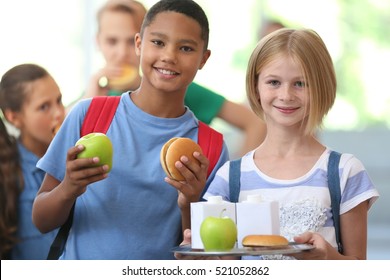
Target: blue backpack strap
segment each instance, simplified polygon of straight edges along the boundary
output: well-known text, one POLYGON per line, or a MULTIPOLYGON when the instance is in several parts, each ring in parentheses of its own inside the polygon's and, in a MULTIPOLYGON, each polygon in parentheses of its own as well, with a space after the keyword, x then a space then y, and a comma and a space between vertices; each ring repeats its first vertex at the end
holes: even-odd
POLYGON ((230 161, 229 172, 229 189, 230 201, 233 202, 238 202, 240 190, 240 185, 241 165, 241 158, 238 159, 230 161))
POLYGON ((339 165, 341 154, 332 150, 329 157, 328 166, 328 186, 330 194, 331 200, 332 213, 333 217, 337 244, 339 253, 343 252, 341 241, 340 222, 340 207, 341 197, 340 182, 339 169, 339 165))

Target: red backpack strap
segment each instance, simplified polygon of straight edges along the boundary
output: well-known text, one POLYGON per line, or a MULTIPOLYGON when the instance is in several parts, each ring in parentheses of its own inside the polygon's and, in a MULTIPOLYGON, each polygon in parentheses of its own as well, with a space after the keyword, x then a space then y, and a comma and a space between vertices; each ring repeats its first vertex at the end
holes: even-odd
POLYGON ((120 96, 97 96, 93 97, 89 107, 82 125, 81 132, 80 130, 81 136, 83 136, 92 132, 97 132, 106 133, 110 125, 120 100, 120 96))
POLYGON ((207 173, 207 177, 209 176, 217 163, 221 154, 223 146, 223 135, 206 124, 200 121, 199 120, 198 137, 198 143, 201 147, 203 152, 209 160, 210 164, 207 173))

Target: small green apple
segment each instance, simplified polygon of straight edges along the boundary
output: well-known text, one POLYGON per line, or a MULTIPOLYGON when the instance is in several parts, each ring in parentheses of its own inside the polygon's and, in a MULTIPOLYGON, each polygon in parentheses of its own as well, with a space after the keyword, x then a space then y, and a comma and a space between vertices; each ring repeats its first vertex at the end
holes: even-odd
POLYGON ((227 251, 233 249, 237 239, 237 229, 236 225, 232 219, 228 217, 221 217, 225 209, 221 212, 221 216, 219 217, 210 216, 204 219, 200 227, 200 235, 205 251, 227 251))
POLYGON ((82 137, 77 141, 75 145, 82 145, 86 148, 82 152, 77 155, 77 158, 86 158, 99 157, 100 161, 96 166, 99 166, 107 164, 109 167, 108 173, 112 168, 113 147, 111 141, 104 133, 94 132, 86 135, 82 137))

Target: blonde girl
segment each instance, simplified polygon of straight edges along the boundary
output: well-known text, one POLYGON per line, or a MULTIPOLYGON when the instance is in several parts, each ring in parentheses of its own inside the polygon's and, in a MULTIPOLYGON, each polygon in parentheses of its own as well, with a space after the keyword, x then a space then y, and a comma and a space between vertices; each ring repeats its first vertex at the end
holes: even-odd
MULTIPOLYGON (((239 200, 245 200, 249 194, 260 194, 264 199, 277 200, 280 206, 280 233, 291 241, 313 244, 316 248, 292 256, 299 259, 366 259, 367 243, 367 212, 379 195, 361 162, 351 154, 342 154, 339 166, 341 195, 340 212, 341 242, 344 249, 342 253, 338 252, 336 244, 334 221, 331 208, 327 177, 327 165, 331 149, 320 142, 316 137, 316 133, 333 104, 336 96, 336 77, 331 57, 323 41, 317 33, 308 29, 288 29, 284 28, 274 32, 263 38, 255 48, 250 58, 246 76, 247 94, 252 110, 265 121, 267 129, 266 138, 260 146, 243 157, 241 163, 241 189, 239 200)), ((220 195, 229 201, 229 162, 219 169, 205 196, 206 200, 211 195, 220 195)), ((285 258, 285 256, 271 256, 271 258, 285 258)))

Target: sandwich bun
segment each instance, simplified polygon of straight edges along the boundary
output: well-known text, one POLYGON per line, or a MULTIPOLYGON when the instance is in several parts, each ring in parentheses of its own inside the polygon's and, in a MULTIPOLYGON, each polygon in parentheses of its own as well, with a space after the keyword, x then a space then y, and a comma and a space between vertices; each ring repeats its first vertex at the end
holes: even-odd
POLYGON ((137 78, 138 74, 138 72, 136 68, 130 65, 126 65, 122 67, 122 72, 120 76, 114 78, 110 78, 108 81, 108 86, 113 89, 116 90, 122 90, 127 89, 132 85, 133 81, 137 78))
POLYGON ((285 246, 289 244, 288 240, 284 237, 280 235, 248 235, 243 238, 242 243, 243 246, 246 247, 269 246, 285 246))
POLYGON ((52 130, 52 135, 55 136, 59 130, 62 124, 63 123, 60 123, 56 125, 52 130))
POLYGON ((192 140, 188 138, 175 137, 166 142, 163 146, 160 153, 160 162, 164 171, 167 175, 170 178, 178 181, 185 180, 185 179, 177 169, 175 166, 175 162, 180 160, 180 156, 186 156, 190 161, 194 161, 199 162, 192 154, 196 151, 202 154, 202 149, 197 143, 192 140))

